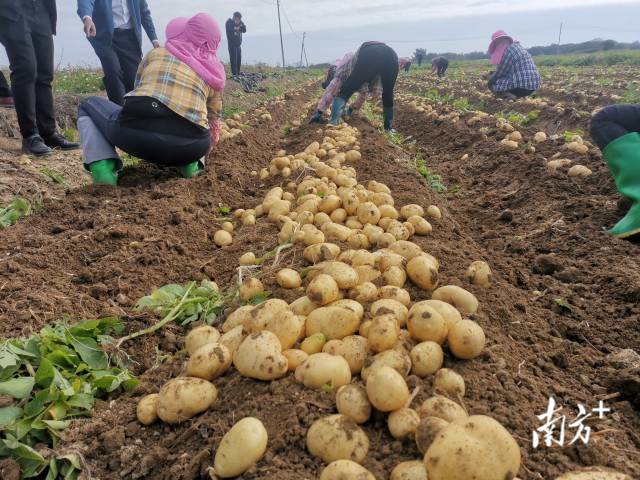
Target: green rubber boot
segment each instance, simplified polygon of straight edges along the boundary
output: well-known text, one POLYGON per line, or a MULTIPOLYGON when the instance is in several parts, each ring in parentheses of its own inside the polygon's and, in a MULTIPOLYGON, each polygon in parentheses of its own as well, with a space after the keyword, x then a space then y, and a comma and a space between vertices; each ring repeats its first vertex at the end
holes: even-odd
POLYGON ((603 151, 603 155, 609 167, 616 184, 619 193, 632 200, 633 204, 626 216, 615 225, 609 232, 617 238, 627 238, 640 233, 640 133, 634 132, 625 135, 611 142, 603 151))
POLYGON ((116 159, 107 159, 91 163, 88 167, 92 176, 94 184, 109 185, 116 186, 118 178, 117 167, 118 163, 116 159))
POLYGON ((177 168, 184 179, 185 178, 192 178, 198 175, 201 169, 199 160, 177 168))

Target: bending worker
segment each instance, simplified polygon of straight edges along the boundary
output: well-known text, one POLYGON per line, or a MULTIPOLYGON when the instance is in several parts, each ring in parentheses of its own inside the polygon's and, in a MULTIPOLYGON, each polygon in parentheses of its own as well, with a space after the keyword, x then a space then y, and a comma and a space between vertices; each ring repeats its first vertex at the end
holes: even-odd
POLYGON ((321 122, 323 113, 328 105, 332 102, 331 124, 338 125, 344 108, 351 97, 356 91, 360 91, 360 97, 346 111, 347 116, 363 104, 367 94, 374 94, 381 91, 384 110, 384 130, 391 130, 394 113, 394 89, 399 71, 399 64, 397 55, 393 49, 380 42, 365 42, 354 55, 348 54, 339 62, 335 74, 318 105, 317 110, 310 122, 321 122))
POLYGON ((632 205, 625 217, 616 224, 609 232, 614 236, 620 238, 626 238, 640 234, 640 105, 611 105, 599 111, 592 117, 590 131, 593 139, 601 150, 613 176, 618 192, 631 201, 632 205))
POLYGON ((126 96, 123 108, 101 97, 91 97, 80 103, 78 124, 82 145, 85 166, 91 173, 95 183, 115 185, 122 163, 116 152, 115 146, 134 156, 164 166, 177 166, 184 177, 194 177, 204 166, 204 157, 219 140, 222 93, 225 83, 225 69, 216 55, 221 36, 217 22, 207 14, 201 13, 191 18, 175 18, 166 27, 166 47, 152 50, 144 57, 137 74, 135 89, 126 96))
POLYGON ((488 51, 492 64, 498 66, 496 72, 491 75, 488 82, 489 89, 500 97, 512 100, 530 95, 540 87, 540 75, 531 55, 520 43, 515 41, 503 31, 496 31, 492 36, 492 40, 488 51))
POLYGON ((436 73, 439 78, 444 77, 449 65, 449 61, 443 57, 435 57, 432 61, 432 66, 431 70, 436 73))

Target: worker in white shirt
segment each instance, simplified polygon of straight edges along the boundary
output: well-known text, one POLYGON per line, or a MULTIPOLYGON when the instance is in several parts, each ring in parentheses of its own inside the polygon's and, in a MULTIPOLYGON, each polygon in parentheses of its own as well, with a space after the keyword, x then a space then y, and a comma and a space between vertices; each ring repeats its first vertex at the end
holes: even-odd
POLYGON ((79 17, 83 20, 84 32, 95 51, 101 63, 104 75, 103 80, 109 100, 119 105, 123 105, 125 94, 133 90, 136 72, 142 57, 142 31, 143 27, 155 49, 160 46, 148 5, 146 0, 77 0, 79 17))

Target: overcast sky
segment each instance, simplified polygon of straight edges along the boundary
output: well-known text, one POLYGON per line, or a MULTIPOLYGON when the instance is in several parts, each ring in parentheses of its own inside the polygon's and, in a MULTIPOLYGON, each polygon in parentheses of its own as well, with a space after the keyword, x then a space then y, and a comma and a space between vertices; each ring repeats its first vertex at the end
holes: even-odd
MULTIPOLYGON (((307 50, 309 62, 316 63, 333 60, 367 40, 380 40, 389 43, 402 56, 408 56, 418 47, 440 52, 447 51, 461 52, 475 50, 486 50, 490 33, 499 28, 507 30, 528 46, 549 44, 556 41, 560 22, 565 21, 563 43, 584 41, 596 38, 612 38, 619 41, 639 40, 640 0, 535 0, 395 0, 281 0, 286 61, 289 65, 299 61, 302 32, 307 31, 307 50)), ((275 64, 281 61, 275 0, 236 0, 229 2, 210 0, 148 0, 161 42, 164 38, 164 28, 169 20, 176 16, 188 16, 201 11, 210 13, 222 24, 236 10, 242 11, 248 29, 244 44, 243 60, 253 63, 260 61, 275 64)), ((97 60, 82 32, 82 25, 75 12, 76 0, 59 0, 58 36, 56 40, 56 62, 65 65, 97 65, 97 60)), ((228 61, 225 42, 220 49, 220 58, 228 61)), ((3 50, 0 54, 0 65, 8 64, 3 50)))

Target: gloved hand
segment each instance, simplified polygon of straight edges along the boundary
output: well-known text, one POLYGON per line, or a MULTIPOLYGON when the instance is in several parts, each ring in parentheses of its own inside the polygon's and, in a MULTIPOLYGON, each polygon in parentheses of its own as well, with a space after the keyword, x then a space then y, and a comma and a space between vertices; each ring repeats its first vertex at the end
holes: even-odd
POLYGON ((385 107, 384 110, 384 131, 388 131, 392 130, 392 124, 394 116, 394 108, 392 107, 385 107))
POLYGON ((322 123, 323 121, 322 117, 323 113, 322 111, 317 110, 312 117, 311 117, 309 122, 310 124, 315 123, 322 123))

